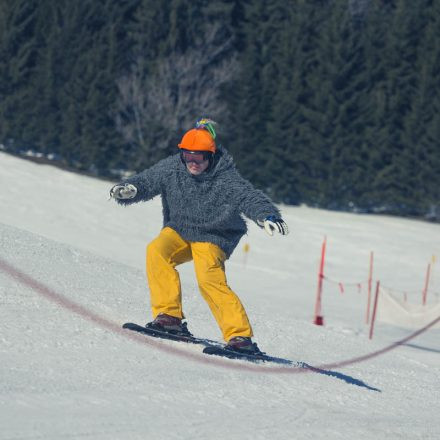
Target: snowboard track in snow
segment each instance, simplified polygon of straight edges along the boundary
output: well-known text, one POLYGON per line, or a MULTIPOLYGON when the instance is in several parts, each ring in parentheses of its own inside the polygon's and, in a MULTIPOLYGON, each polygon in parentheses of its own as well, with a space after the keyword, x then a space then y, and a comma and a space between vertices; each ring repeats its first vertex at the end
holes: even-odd
POLYGON ((83 306, 56 292, 46 285, 0 258, 0 269, 9 276, 51 302, 95 324, 104 329, 141 344, 150 346, 168 353, 186 358, 192 361, 235 370, 245 370, 251 372, 286 374, 313 372, 336 377, 353 384, 365 387, 372 390, 379 391, 357 380, 336 372, 328 371, 337 368, 363 362, 386 353, 404 344, 425 332, 440 321, 440 316, 424 327, 414 332, 408 336, 381 349, 355 358, 321 365, 316 367, 300 362, 295 367, 277 367, 248 364, 206 356, 207 355, 193 353, 177 346, 170 346, 152 338, 147 338, 139 334, 124 330, 120 325, 105 318, 83 306))

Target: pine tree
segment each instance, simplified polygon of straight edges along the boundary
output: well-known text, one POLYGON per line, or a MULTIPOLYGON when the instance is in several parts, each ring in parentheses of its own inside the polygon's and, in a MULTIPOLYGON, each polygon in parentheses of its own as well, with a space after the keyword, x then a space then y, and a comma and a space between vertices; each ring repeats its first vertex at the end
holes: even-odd
POLYGON ((324 202, 326 197, 325 188, 328 177, 327 165, 330 157, 329 133, 331 126, 331 105, 330 80, 324 61, 330 54, 323 52, 322 41, 327 37, 325 27, 330 9, 330 5, 323 1, 319 8, 307 2, 298 2, 298 9, 290 15, 291 22, 286 29, 283 66, 280 76, 281 80, 276 100, 278 109, 276 121, 283 121, 276 131, 281 145, 280 152, 284 150, 283 163, 279 163, 282 178, 277 183, 278 188, 284 188, 282 200, 288 203, 307 203, 311 205, 318 205, 324 202), (288 186, 284 187, 284 182, 288 182, 288 186))
POLYGON ((119 92, 118 107, 115 117, 117 127, 129 145, 135 168, 150 165, 166 155, 174 152, 182 132, 193 126, 199 116, 209 116, 215 120, 224 115, 227 110, 223 103, 222 94, 223 87, 234 77, 236 62, 233 49, 233 41, 230 31, 230 8, 222 2, 213 2, 199 1, 190 3, 180 0, 174 0, 165 11, 155 9, 147 10, 148 2, 143 2, 136 14, 136 20, 131 29, 131 36, 134 40, 135 52, 140 53, 142 48, 154 45, 155 49, 147 50, 144 57, 136 58, 131 67, 131 71, 118 80, 119 92), (140 30, 159 17, 163 17, 167 13, 165 20, 169 25, 166 34, 163 29, 153 26, 145 36, 140 30))
POLYGON ((438 152, 437 143, 440 123, 439 110, 440 95, 439 90, 440 83, 438 74, 440 70, 440 44, 437 37, 438 26, 440 25, 440 6, 435 2, 426 1, 422 3, 420 34, 419 43, 417 47, 417 59, 414 67, 417 73, 416 91, 412 101, 411 110, 405 118, 403 125, 404 135, 406 141, 405 160, 404 166, 406 183, 411 190, 411 202, 413 214, 422 215, 427 215, 433 208, 440 207, 440 178, 437 171, 440 164, 440 156, 438 152))
POLYGON ((32 144, 32 135, 27 129, 27 122, 32 116, 33 103, 36 97, 35 92, 30 85, 32 76, 34 74, 38 48, 35 36, 35 27, 37 8, 37 1, 18 0, 14 2, 4 3, 2 7, 2 32, 3 36, 1 44, 2 60, 2 73, 1 89, 2 101, 0 105, 0 131, 6 142, 12 150, 17 151, 24 149, 32 144), (18 132, 22 136, 17 136, 18 132))
POLYGON ((334 5, 329 15, 328 30, 323 38, 324 46, 320 53, 328 54, 324 61, 328 73, 324 75, 330 79, 327 104, 327 133, 325 137, 329 140, 330 159, 328 165, 328 181, 325 189, 327 202, 327 206, 343 209, 359 209, 361 194, 368 190, 368 148, 365 143, 365 133, 370 115, 368 104, 368 76, 366 70, 364 30, 364 23, 342 6, 334 5))
POLYGON ((259 187, 264 187, 269 193, 273 193, 271 188, 274 184, 273 172, 274 143, 270 133, 270 125, 273 119, 273 104, 278 82, 280 78, 276 60, 279 53, 280 37, 280 28, 286 21, 285 13, 287 8, 284 3, 275 1, 266 2, 250 1, 244 8, 243 22, 239 24, 238 32, 242 37, 244 42, 243 49, 239 56, 241 62, 240 75, 227 92, 227 97, 231 111, 231 119, 229 123, 228 144, 236 159, 242 173, 259 187))
POLYGON ((77 3, 67 2, 63 9, 64 27, 61 44, 66 55, 61 71, 63 83, 58 92, 62 112, 61 117, 62 132, 60 133, 61 153, 68 163, 84 169, 97 169, 103 172, 119 162, 122 154, 122 141, 115 129, 112 117, 112 110, 116 97, 117 90, 115 77, 126 65, 126 38, 123 19, 127 19, 133 12, 134 1, 127 1, 115 3, 108 0, 77 3))
POLYGON ((412 110, 413 101, 416 94, 417 72, 415 68, 421 28, 423 27, 423 5, 405 0, 397 0, 391 13, 391 19, 381 62, 384 67, 384 74, 382 90, 382 99, 384 99, 384 108, 382 132, 382 141, 377 147, 377 153, 381 163, 377 163, 378 169, 372 183, 372 188, 375 198, 379 200, 387 211, 412 213, 412 209, 409 205, 414 204, 414 188, 411 182, 411 176, 415 171, 410 159, 412 146, 410 141, 405 137, 404 122, 412 110))

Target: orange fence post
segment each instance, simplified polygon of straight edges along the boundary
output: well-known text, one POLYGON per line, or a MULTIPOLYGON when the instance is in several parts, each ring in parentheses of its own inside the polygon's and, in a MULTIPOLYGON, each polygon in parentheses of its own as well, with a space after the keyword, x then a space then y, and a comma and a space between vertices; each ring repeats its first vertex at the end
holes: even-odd
POLYGON ((380 285, 380 281, 377 281, 376 286, 375 298, 374 303, 372 317, 371 322, 369 335, 369 339, 371 340, 373 336, 374 327, 376 316, 377 307, 378 301, 379 291, 380 285))
POLYGON ((428 290, 430 275, 431 267, 431 263, 429 263, 427 267, 427 270, 425 279, 425 283, 424 288, 422 294, 422 304, 425 305, 426 305, 427 294, 428 290))
POLYGON ((321 254, 321 259, 319 268, 318 279, 317 295, 316 299, 315 308, 314 325, 324 325, 323 317, 321 314, 322 289, 324 275, 324 268, 326 248, 326 235, 322 245, 321 254))

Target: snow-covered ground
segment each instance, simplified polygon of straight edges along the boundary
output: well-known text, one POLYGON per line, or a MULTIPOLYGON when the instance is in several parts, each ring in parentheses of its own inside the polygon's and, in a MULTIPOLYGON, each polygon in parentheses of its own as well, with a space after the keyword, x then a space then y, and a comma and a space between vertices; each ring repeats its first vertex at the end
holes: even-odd
MULTIPOLYGON (((0 152, 0 374, 0 439, 189 439, 431 439, 440 439, 440 330, 429 330, 406 344, 379 356, 321 373, 305 373, 297 368, 289 369, 206 357, 200 347, 130 336, 119 328, 126 321, 147 322, 150 318, 144 267, 145 246, 161 229, 160 199, 123 209, 108 199, 109 183, 23 160, 0 152)), ((374 251, 374 279, 399 292, 407 292, 408 301, 419 303, 427 264, 440 256, 440 225, 389 217, 345 214, 307 208, 280 207, 292 233, 286 237, 269 237, 253 224, 227 265, 228 281, 246 305, 259 346, 268 353, 318 366, 363 356, 411 334, 413 330, 377 323, 371 342, 365 322, 366 284, 370 251, 374 251), (324 282, 323 301, 324 328, 312 324, 322 237, 327 236, 326 275, 336 283, 324 282), (246 255, 242 249, 247 242, 251 251, 246 255), (345 283, 343 295, 337 282, 345 283)), ((198 292, 191 263, 181 267, 184 302, 191 332, 217 340, 221 335, 198 292)), ((440 277, 437 260, 433 265, 427 301, 432 304, 439 301, 440 277)))

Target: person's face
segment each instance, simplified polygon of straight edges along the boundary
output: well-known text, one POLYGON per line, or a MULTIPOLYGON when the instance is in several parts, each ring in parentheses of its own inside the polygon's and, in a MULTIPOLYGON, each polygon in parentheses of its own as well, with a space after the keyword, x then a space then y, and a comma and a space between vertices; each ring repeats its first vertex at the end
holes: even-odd
POLYGON ((190 151, 183 150, 181 153, 181 158, 185 163, 188 170, 192 175, 197 175, 201 174, 206 171, 209 166, 209 161, 210 153, 206 152, 190 151))
POLYGON ((206 160, 201 163, 191 162, 187 162, 186 165, 189 172, 193 175, 199 175, 201 174, 208 168, 209 164, 209 160, 206 160))

